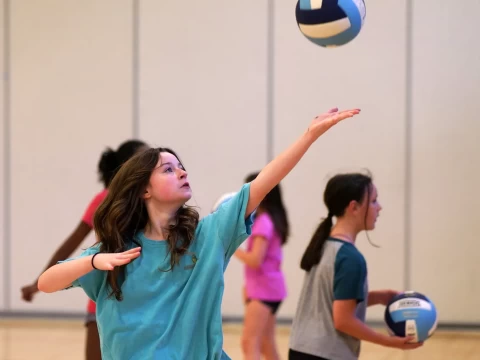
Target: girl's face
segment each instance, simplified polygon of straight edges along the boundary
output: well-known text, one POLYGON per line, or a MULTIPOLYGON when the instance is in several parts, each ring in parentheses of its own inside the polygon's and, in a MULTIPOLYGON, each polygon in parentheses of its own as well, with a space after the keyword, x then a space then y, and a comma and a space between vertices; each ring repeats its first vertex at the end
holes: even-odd
POLYGON ((161 152, 159 158, 159 160, 156 167, 151 174, 149 183, 144 196, 146 201, 150 201, 161 204, 177 204, 181 206, 190 199, 193 194, 187 179, 187 173, 183 166, 173 154, 166 152, 161 152))
POLYGON ((366 195, 361 207, 359 222, 360 220, 364 230, 374 230, 376 221, 382 208, 378 200, 378 194, 376 186, 373 183, 370 187, 370 195, 368 199, 366 195))

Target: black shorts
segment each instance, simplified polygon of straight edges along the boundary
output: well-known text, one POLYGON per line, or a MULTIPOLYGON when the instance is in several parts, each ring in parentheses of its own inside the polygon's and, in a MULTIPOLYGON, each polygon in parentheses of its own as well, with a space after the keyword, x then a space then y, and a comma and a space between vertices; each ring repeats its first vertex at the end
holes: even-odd
POLYGON ((247 299, 246 302, 247 305, 251 300, 255 300, 259 301, 265 305, 269 307, 273 315, 275 315, 278 310, 278 309, 282 302, 280 301, 270 301, 258 299, 247 299))
POLYGON ((289 353, 288 360, 328 360, 328 359, 304 353, 295 351, 296 350, 289 349, 289 353))

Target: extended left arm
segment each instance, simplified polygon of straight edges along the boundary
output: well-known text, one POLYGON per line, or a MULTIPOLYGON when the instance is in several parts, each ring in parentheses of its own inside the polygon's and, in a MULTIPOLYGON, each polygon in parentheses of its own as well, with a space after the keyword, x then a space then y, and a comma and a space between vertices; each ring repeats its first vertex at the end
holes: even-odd
POLYGON ((308 130, 292 145, 263 168, 255 180, 252 181, 250 188, 250 194, 246 212, 246 218, 255 210, 266 195, 293 169, 303 156, 314 141, 313 135, 308 130))
POLYGON ((333 126, 342 120, 352 117, 360 112, 358 109, 342 111, 338 112, 338 108, 335 108, 315 118, 306 132, 289 147, 264 167, 255 180, 253 180, 250 186, 250 193, 245 216, 246 219, 258 206, 263 199, 297 164, 312 144, 324 133, 333 126))

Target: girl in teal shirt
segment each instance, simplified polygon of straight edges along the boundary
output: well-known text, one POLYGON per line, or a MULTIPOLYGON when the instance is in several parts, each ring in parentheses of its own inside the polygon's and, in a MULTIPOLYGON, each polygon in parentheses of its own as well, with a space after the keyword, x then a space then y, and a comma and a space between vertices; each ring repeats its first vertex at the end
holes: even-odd
POLYGON ((252 221, 250 216, 268 192, 290 172, 313 143, 332 126, 359 113, 358 109, 342 111, 333 109, 313 119, 307 130, 295 143, 269 163, 251 183, 244 184, 232 199, 220 206, 218 210, 199 221, 199 214, 186 204, 192 193, 185 168, 174 151, 166 148, 152 148, 136 155, 122 166, 110 185, 109 193, 95 214, 94 225, 98 243, 75 258, 66 260, 46 270, 39 279, 38 286, 41 291, 48 293, 71 287, 81 287, 97 305, 97 320, 101 342, 103 360, 162 359, 176 360, 201 359, 229 359, 222 349, 223 343, 221 307, 224 285, 224 272, 232 255, 250 233, 252 221))

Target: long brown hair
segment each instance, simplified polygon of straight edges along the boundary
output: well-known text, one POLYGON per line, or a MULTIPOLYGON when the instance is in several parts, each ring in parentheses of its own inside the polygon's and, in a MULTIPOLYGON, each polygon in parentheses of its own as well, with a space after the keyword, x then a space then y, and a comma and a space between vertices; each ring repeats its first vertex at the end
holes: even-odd
MULTIPOLYGON (((280 236, 282 245, 285 245, 290 234, 290 228, 286 209, 283 200, 282 196, 281 185, 277 184, 264 198, 258 206, 257 215, 260 215, 263 211, 269 214, 273 222, 275 229, 280 236)), ((245 182, 251 182, 257 177, 259 173, 255 172, 250 174, 245 178, 245 182)))
MULTIPOLYGON (((141 246, 135 238, 136 233, 144 229, 149 219, 143 196, 151 175, 160 158, 160 153, 165 152, 171 153, 181 162, 179 158, 173 150, 166 148, 151 148, 135 155, 123 165, 110 183, 108 195, 94 214, 94 227, 100 247, 100 253, 116 253, 126 251, 133 243, 141 246)), ((195 209, 184 204, 177 212, 175 224, 169 226, 167 240, 169 246, 170 266, 166 271, 172 270, 186 252, 194 238, 195 231, 199 221, 199 214, 195 209)), ((107 280, 112 290, 110 296, 114 295, 117 300, 122 301, 121 285, 125 275, 125 265, 108 272, 107 280)))

